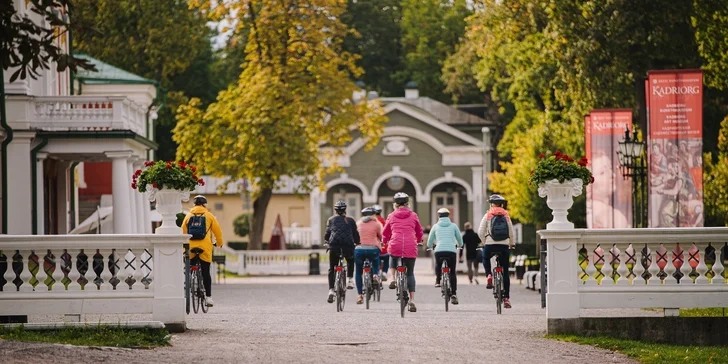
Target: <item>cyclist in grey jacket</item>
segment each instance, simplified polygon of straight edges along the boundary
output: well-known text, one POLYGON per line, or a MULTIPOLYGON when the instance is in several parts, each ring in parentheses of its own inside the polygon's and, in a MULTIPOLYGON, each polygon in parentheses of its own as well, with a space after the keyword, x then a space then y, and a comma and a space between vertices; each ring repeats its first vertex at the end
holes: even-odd
POLYGON ((436 273, 436 287, 440 287, 442 273, 441 268, 443 261, 447 261, 448 266, 453 274, 449 274, 452 294, 451 298, 451 302, 455 305, 459 303, 456 295, 457 287, 456 262, 457 264, 457 249, 462 249, 463 245, 462 235, 457 225, 451 222, 449 217, 450 211, 446 208, 442 208, 438 210, 439 222, 432 227, 428 240, 427 247, 431 250, 436 239, 437 243, 435 250, 436 265, 435 269, 436 273))

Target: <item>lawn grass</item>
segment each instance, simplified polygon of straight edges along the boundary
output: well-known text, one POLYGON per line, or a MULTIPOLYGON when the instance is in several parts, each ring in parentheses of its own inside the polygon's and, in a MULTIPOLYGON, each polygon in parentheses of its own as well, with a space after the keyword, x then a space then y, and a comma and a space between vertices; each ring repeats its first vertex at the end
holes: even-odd
POLYGON ((109 326, 103 326, 84 328, 70 327, 61 329, 36 331, 37 330, 27 330, 21 327, 0 330, 0 339, 12 341, 68 344, 84 346, 102 346, 136 348, 149 348, 170 345, 170 337, 165 329, 131 329, 109 326))
POLYGON ((680 317, 719 317, 728 316, 728 308, 695 308, 691 309, 680 309, 680 317))
POLYGON ((702 347, 692 346, 684 346, 648 343, 630 340, 618 339, 603 337, 587 337, 571 335, 547 335, 547 338, 563 341, 593 346, 619 352, 637 360, 641 363, 651 364, 666 363, 724 363, 728 357, 728 347, 706 346, 702 347))

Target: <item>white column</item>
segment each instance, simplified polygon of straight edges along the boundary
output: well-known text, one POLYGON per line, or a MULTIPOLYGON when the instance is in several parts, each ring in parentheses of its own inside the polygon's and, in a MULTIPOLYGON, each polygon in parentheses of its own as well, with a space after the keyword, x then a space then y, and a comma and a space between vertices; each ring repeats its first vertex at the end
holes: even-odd
POLYGON ((8 196, 6 196, 8 208, 7 224, 8 222, 7 232, 11 235, 32 235, 32 210, 31 206, 32 196, 32 175, 31 168, 33 168, 35 162, 31 160, 31 142, 35 136, 35 132, 16 132, 13 133, 13 140, 7 147, 7 170, 8 196))
POLYGON ((59 162, 56 164, 57 176, 57 193, 54 197, 56 200, 57 208, 56 212, 57 216, 57 222, 58 234, 67 234, 69 231, 69 210, 70 205, 69 196, 69 186, 73 186, 73 181, 69 181, 69 169, 72 162, 59 162))
POLYGON ((174 236, 149 235, 148 239, 153 243, 153 263, 152 267, 154 294, 152 319, 156 321, 161 321, 166 325, 169 331, 176 332, 184 331, 186 319, 184 289, 184 275, 179 273, 183 271, 183 244, 187 242, 187 235, 181 235, 174 236))
MULTIPOLYGON (((137 229, 137 233, 142 234, 147 233, 146 229, 146 225, 150 224, 147 218, 148 215, 144 206, 144 197, 146 196, 141 193, 135 191, 134 193, 135 207, 136 207, 135 212, 137 229)), ((133 163, 133 170, 135 171, 143 168, 143 161, 139 159, 133 163)))
POLYGON ((148 199, 147 195, 142 195, 143 205, 144 214, 146 223, 144 232, 147 234, 152 234, 153 232, 151 220, 151 205, 148 199))
POLYGON ((310 223, 312 234, 312 243, 321 246, 323 245, 321 234, 321 203, 319 198, 320 196, 320 191, 315 190, 310 193, 310 223))
POLYGON ((117 152, 105 152, 106 156, 112 160, 112 181, 113 215, 114 234, 131 234, 133 231, 130 196, 131 191, 131 178, 129 174, 129 168, 128 159, 132 156, 132 151, 121 151, 117 152))
POLYGON ((472 223, 475 231, 478 231, 480 221, 481 221, 485 213, 483 206, 483 198, 482 194, 483 188, 483 167, 472 167, 472 178, 473 202, 472 206, 473 212, 473 219, 472 223))
MULTIPOLYGON (((131 189, 130 192, 130 205, 131 217, 132 233, 139 233, 137 214, 138 213, 137 206, 136 194, 138 194, 137 190, 131 189)), ((133 173, 135 172, 134 164, 139 158, 135 156, 131 156, 127 161, 129 183, 131 183, 133 173)))
POLYGON ((538 232, 542 238, 547 239, 547 264, 548 270, 546 303, 547 319, 576 318, 580 317, 580 303, 578 291, 579 280, 578 275, 578 251, 577 244, 583 230, 579 230, 551 232, 547 230, 542 230, 538 232))
POLYGON ((44 162, 48 154, 40 152, 36 154, 36 205, 37 235, 46 235, 45 226, 45 212, 44 189, 44 162))
POLYGON ((481 179, 482 181, 482 197, 483 205, 486 209, 489 208, 489 204, 487 203, 488 197, 488 181, 487 176, 491 171, 492 154, 491 137, 490 129, 487 127, 483 127, 481 130, 483 134, 483 171, 481 179))

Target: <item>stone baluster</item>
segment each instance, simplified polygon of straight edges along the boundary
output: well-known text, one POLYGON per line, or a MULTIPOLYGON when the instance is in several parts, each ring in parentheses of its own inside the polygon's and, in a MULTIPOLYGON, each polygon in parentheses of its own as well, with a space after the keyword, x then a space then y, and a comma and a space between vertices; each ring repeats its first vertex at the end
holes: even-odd
POLYGON ((674 285, 678 283, 676 277, 675 279, 674 274, 677 270, 674 265, 674 250, 668 250, 667 255, 668 253, 668 258, 667 263, 664 270, 667 276, 664 280, 664 284, 669 285, 674 285))
POLYGON ((154 260, 152 256, 146 249, 144 254, 142 262, 144 262, 145 266, 148 267, 145 274, 145 270, 142 271, 146 279, 145 288, 148 289, 152 287, 154 279, 154 260))
MULTIPOLYGON (((38 282, 35 289, 37 291, 49 291, 50 287, 46 283, 48 276, 45 270, 45 264, 46 258, 45 260, 46 255, 38 255, 38 270, 35 277, 38 282)), ((47 250, 46 254, 49 252, 47 250)))
POLYGON ((692 268, 690 264, 689 253, 689 249, 682 249, 683 261, 681 266, 680 271, 683 275, 679 282, 681 284, 694 284, 692 279, 689 274, 692 273, 692 268))
POLYGON ((647 284, 656 284, 658 285, 662 283, 658 275, 661 271, 657 262, 658 258, 657 251, 652 249, 651 256, 651 261, 648 270, 651 276, 647 284))
POLYGON ((715 249, 716 260, 712 268, 714 275, 711 281, 712 284, 721 284, 721 285, 725 284, 725 280, 723 274, 724 268, 722 262, 722 252, 720 247, 715 249))
POLYGON ((22 250, 20 251, 22 262, 22 271, 20 275, 20 279, 22 280, 21 286, 19 288, 19 292, 32 292, 35 288, 31 285, 30 281, 33 276, 30 270, 29 265, 30 258, 31 254, 31 250, 22 250))
POLYGON ((645 285, 646 281, 644 280, 643 275, 645 271, 644 267, 642 263, 643 254, 642 249, 635 249, 634 252, 635 256, 635 260, 632 271, 634 275, 632 281, 632 285, 645 285))
POLYGON ((4 278, 7 284, 3 288, 3 292, 8 292, 12 291, 13 292, 17 291, 17 287, 14 282, 17 276, 13 268, 14 256, 14 251, 4 251, 5 257, 6 255, 7 268, 4 274, 4 278))
POLYGON ((706 252, 707 248, 705 249, 701 249, 699 253, 699 262, 696 268, 696 272, 700 275, 695 279, 695 284, 700 284, 702 285, 711 283, 707 277, 708 268, 705 262, 707 256, 706 252))
POLYGON ((114 260, 115 260, 114 254, 112 249, 101 249, 100 253, 102 257, 102 269, 101 276, 102 282, 100 286, 100 290, 106 291, 115 289, 114 288, 112 281, 116 274, 112 273, 110 265, 115 264, 114 260))
POLYGON ((626 265, 627 256, 626 249, 620 251, 615 245, 614 249, 618 252, 619 265, 617 269, 617 272, 620 276, 616 284, 622 286, 626 285, 630 285, 629 279, 628 277, 630 272, 626 265))
POLYGON ((606 250, 604 253, 604 259, 605 261, 602 267, 601 271, 603 275, 602 282, 601 280, 601 285, 614 285, 613 273, 614 271, 612 265, 612 259, 610 251, 606 250))
POLYGON ((133 262, 132 267, 134 268, 131 277, 133 281, 133 286, 130 286, 129 288, 136 291, 145 289, 145 286, 142 281, 143 276, 142 271, 142 257, 145 251, 144 249, 137 248, 133 250, 133 262))
POLYGON ((84 291, 89 291, 98 290, 95 281, 97 275, 94 270, 94 261, 95 249, 87 249, 83 251, 87 257, 87 269, 84 274, 84 278, 86 279, 86 283, 84 287, 84 291))
POLYGON ((593 286, 598 284, 597 280, 594 277, 597 271, 597 270, 594 264, 594 249, 589 248, 587 251, 587 258, 588 264, 585 270, 587 276, 584 284, 589 286, 593 286))
POLYGON ((55 266, 52 275, 53 281, 54 279, 53 285, 51 289, 56 292, 60 291, 64 291, 66 289, 62 281, 64 277, 63 269, 62 268, 64 264, 62 259, 63 251, 61 251, 56 253, 55 258, 55 266))
POLYGON ((68 252, 71 257, 70 260, 68 277, 70 281, 68 288, 69 291, 81 291, 81 284, 79 283, 79 279, 81 276, 79 269, 79 263, 78 256, 80 253, 80 249, 69 249, 68 252))

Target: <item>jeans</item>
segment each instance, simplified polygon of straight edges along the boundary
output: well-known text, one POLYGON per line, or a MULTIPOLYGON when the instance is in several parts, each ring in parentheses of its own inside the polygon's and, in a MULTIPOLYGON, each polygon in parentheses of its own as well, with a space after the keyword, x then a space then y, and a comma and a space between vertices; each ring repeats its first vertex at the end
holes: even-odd
MULTIPOLYGON (((390 255, 390 266, 395 268, 401 265, 406 267, 407 280, 408 292, 415 292, 416 284, 414 273, 414 269, 416 258, 405 258, 397 257, 390 255), (403 264, 399 264, 401 259, 402 263, 403 264)), ((392 279, 396 279, 396 277, 392 277, 392 279)))
POLYGON ((355 279, 357 291, 361 295, 363 291, 363 285, 362 278, 364 262, 368 258, 371 264, 372 274, 377 276, 379 269, 379 249, 371 249, 363 248, 361 249, 355 249, 354 256, 356 267, 355 279))
POLYGON ((496 253, 500 253, 498 260, 503 270, 503 277, 505 294, 505 298, 509 298, 510 290, 510 276, 509 269, 510 251, 508 245, 485 245, 483 248, 483 253, 482 257, 485 270, 486 276, 492 274, 490 259, 496 253))
POLYGON ((345 259, 347 267, 347 277, 351 279, 354 274, 354 269, 353 248, 345 247, 341 247, 335 246, 330 248, 329 255, 329 259, 330 265, 328 273, 329 289, 333 289, 335 280, 336 273, 335 268, 339 262, 339 258, 340 252, 345 259))
POLYGON ((381 251, 380 254, 380 260, 381 270, 383 273, 387 273, 389 269, 389 254, 381 254, 381 251))
POLYGON ((436 266, 436 275, 437 283, 441 281, 442 273, 441 269, 443 261, 446 261, 450 270, 449 276, 452 295, 456 295, 457 287, 457 276, 456 272, 457 254, 454 252, 435 252, 436 266))
POLYGON ((468 259, 467 262, 467 272, 469 280, 472 282, 473 276, 477 279, 479 272, 478 274, 479 264, 480 262, 476 259, 468 259))
POLYGON ((211 277, 210 268, 211 264, 210 262, 206 262, 200 259, 199 255, 190 259, 190 266, 194 266, 199 262, 201 267, 200 268, 202 272, 203 281, 203 285, 205 289, 206 295, 207 297, 211 297, 211 277))

